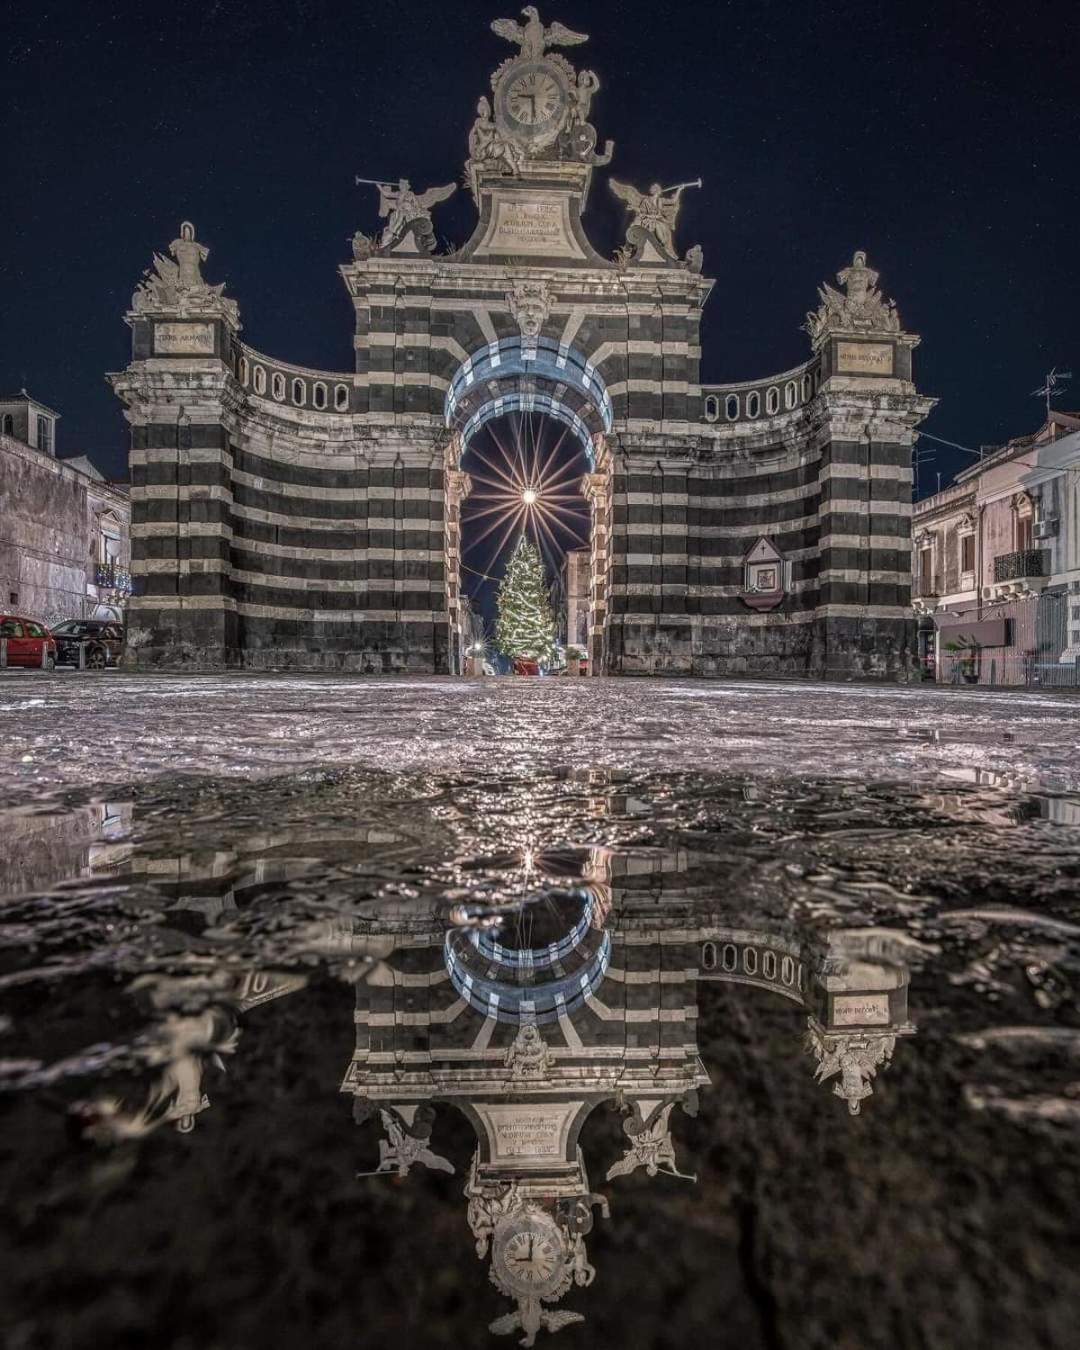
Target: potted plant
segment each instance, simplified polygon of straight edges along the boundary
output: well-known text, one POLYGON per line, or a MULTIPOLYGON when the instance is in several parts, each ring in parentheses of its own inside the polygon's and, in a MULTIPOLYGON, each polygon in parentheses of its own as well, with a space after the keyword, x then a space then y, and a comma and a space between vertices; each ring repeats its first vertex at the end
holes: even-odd
POLYGON ((581 672, 581 662, 586 653, 580 646, 571 645, 566 648, 567 662, 567 673, 571 676, 578 676, 581 672))
POLYGON ((945 650, 957 658, 957 666, 964 683, 973 684, 978 681, 978 661, 980 649, 979 643, 973 638, 966 638, 961 635, 946 644, 945 650))

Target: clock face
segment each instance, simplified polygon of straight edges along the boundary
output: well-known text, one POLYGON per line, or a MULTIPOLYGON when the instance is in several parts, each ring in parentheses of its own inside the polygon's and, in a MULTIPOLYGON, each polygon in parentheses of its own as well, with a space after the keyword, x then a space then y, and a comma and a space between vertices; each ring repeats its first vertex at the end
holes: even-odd
POLYGON ((504 135, 508 135, 536 150, 545 148, 555 140, 565 123, 571 105, 567 78, 558 66, 547 61, 517 62, 505 72, 496 84, 495 99, 496 121, 504 135))
POLYGON ((567 1246, 559 1227, 545 1215, 531 1214, 504 1221, 496 1232, 493 1243, 493 1263, 501 1286, 508 1292, 515 1291, 541 1297, 550 1292, 567 1279, 567 1246))
POLYGON ((559 1253, 555 1243, 545 1234, 525 1231, 514 1234, 507 1243, 505 1249, 505 1259, 508 1271, 517 1279, 528 1284, 545 1284, 554 1272, 558 1263, 559 1253))
POLYGON ((547 71, 532 71, 520 75, 510 83, 507 93, 507 109, 512 118, 526 127, 538 126, 551 120, 559 111, 562 100, 560 86, 547 71))

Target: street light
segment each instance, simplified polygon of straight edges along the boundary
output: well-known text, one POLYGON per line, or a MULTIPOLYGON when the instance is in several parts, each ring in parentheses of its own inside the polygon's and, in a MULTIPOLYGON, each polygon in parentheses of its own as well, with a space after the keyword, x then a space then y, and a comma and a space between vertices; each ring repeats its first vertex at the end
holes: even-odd
POLYGON ((535 505, 538 499, 538 494, 533 488, 526 488, 522 494, 522 501, 528 507, 535 505))

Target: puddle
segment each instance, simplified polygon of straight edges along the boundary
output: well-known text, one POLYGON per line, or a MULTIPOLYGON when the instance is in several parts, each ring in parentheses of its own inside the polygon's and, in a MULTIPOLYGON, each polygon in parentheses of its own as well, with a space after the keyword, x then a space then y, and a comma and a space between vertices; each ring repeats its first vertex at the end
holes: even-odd
POLYGON ((10 1347, 338 1347, 390 1339, 402 1345, 521 1344, 683 1346, 691 1340, 753 1347, 1062 1346, 1072 1343, 1080 1286, 1075 1260, 1080 1104, 1080 801, 1066 791, 1032 791, 1010 770, 950 764, 931 783, 605 766, 559 771, 505 767, 325 768, 248 782, 236 775, 134 783, 116 801, 48 802, 0 813, 0 1098, 4 1199, 15 1241, 4 1251, 10 1347))

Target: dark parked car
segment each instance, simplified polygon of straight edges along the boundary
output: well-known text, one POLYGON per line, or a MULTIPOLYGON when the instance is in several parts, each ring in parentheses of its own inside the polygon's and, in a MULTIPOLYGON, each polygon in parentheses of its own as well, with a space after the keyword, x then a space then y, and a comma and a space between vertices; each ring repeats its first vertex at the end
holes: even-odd
POLYGON ((68 620, 53 628, 52 633, 57 645, 57 664, 80 666, 80 647, 83 651, 83 665, 90 669, 101 669, 118 664, 123 649, 124 639, 123 626, 115 621, 99 620, 68 620))
POLYGON ((57 660, 57 646, 44 623, 20 616, 0 614, 0 637, 5 643, 6 662, 7 666, 35 667, 53 669, 57 660))

